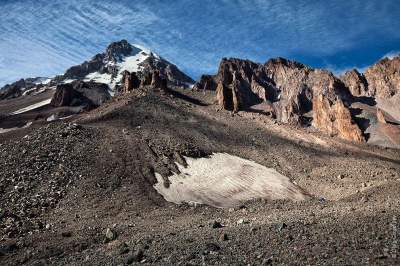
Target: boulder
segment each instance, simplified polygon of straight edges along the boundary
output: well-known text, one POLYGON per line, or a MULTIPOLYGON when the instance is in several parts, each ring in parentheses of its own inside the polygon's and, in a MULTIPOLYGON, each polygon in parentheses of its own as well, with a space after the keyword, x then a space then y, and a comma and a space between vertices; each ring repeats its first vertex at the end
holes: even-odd
POLYGON ((51 105, 55 107, 70 106, 80 106, 86 109, 91 109, 95 108, 99 106, 111 98, 110 94, 108 92, 108 86, 101 83, 92 82, 74 81, 76 82, 65 84, 61 84, 57 86, 56 91, 51 101, 51 105))

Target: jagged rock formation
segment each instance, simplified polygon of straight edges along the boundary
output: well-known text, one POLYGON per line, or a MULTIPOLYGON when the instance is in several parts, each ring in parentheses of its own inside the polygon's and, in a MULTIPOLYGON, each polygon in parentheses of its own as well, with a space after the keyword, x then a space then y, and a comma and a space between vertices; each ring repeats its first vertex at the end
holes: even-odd
POLYGON ((134 89, 150 87, 154 89, 158 89, 164 92, 166 92, 168 88, 168 83, 166 78, 162 77, 159 71, 155 70, 154 72, 147 72, 144 76, 143 74, 141 80, 134 71, 131 73, 127 71, 124 72, 124 85, 121 91, 122 93, 123 94, 128 93, 134 89))
POLYGON ((193 90, 209 90, 213 91, 216 90, 218 85, 214 77, 215 76, 207 75, 202 75, 199 81, 194 84, 193 90))
POLYGON ((309 119, 306 115, 314 110, 314 121, 317 117, 318 122, 313 124, 319 129, 332 135, 336 135, 349 140, 363 141, 363 137, 361 131, 353 121, 348 107, 353 98, 347 87, 329 71, 314 69, 299 63, 281 58, 272 59, 263 64, 259 64, 246 60, 242 60, 233 58, 229 59, 223 58, 220 64, 218 72, 215 76, 203 76, 193 88, 198 89, 212 90, 217 83, 216 91, 217 101, 221 108, 234 111, 250 109, 254 106, 265 103, 269 106, 273 105, 273 116, 282 123, 303 124, 309 119), (322 110, 330 115, 315 115, 316 110, 313 106, 313 98, 318 97, 324 99, 317 110, 322 110), (340 120, 331 120, 332 115, 341 115, 340 120))
POLYGON ((9 99, 19 97, 26 91, 35 88, 39 89, 45 85, 39 83, 45 79, 46 78, 28 78, 26 79, 21 79, 11 84, 7 84, 2 88, 0 88, 0 100, 9 99))
POLYGON ((72 83, 66 84, 61 84, 57 86, 56 91, 51 101, 51 105, 55 107, 70 106, 81 106, 87 109, 92 109, 98 107, 106 101, 111 97, 108 92, 108 86, 104 84, 92 82, 87 82, 77 81, 72 83))
POLYGON ((368 90, 370 95, 381 98, 390 98, 399 93, 400 93, 400 55, 392 59, 386 58, 382 59, 377 63, 368 68, 365 72, 365 77, 368 83, 368 90))
POLYGON ((359 142, 365 141, 363 134, 359 127, 354 123, 349 109, 345 107, 342 100, 338 98, 334 101, 331 101, 327 98, 322 95, 319 95, 313 98, 313 125, 323 131, 332 136, 338 136, 344 139, 359 142))
POLYGON ((357 70, 355 69, 351 69, 353 70, 348 71, 341 77, 340 78, 349 89, 349 90, 353 96, 369 96, 368 90, 368 86, 367 81, 364 75, 357 70))
POLYGON ((131 91, 140 87, 140 84, 141 82, 136 73, 134 72, 131 73, 127 71, 124 71, 123 76, 123 88, 122 92, 125 93, 127 93, 131 91))

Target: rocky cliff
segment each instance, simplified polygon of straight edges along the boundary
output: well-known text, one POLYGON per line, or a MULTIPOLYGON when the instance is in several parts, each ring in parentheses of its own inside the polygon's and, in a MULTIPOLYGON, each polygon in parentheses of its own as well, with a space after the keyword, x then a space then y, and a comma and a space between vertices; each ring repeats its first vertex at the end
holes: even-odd
POLYGON ((232 58, 224 58, 220 63, 217 74, 213 76, 203 75, 199 82, 195 84, 194 89, 216 90, 216 99, 221 108, 234 111, 245 110, 251 110, 253 106, 263 103, 272 104, 274 116, 279 122, 303 125, 309 122, 309 112, 313 113, 314 126, 323 131, 350 140, 362 141, 364 139, 361 131, 352 118, 349 107, 353 99, 348 87, 338 78, 329 71, 311 68, 300 63, 280 58, 272 59, 263 64, 258 64, 251 61, 232 58), (337 115, 341 118, 336 120, 330 118, 337 115), (318 104, 318 109, 313 108, 313 104, 318 104), (325 112, 326 115, 319 114, 315 112, 325 112), (319 101, 315 101, 316 96, 319 101))

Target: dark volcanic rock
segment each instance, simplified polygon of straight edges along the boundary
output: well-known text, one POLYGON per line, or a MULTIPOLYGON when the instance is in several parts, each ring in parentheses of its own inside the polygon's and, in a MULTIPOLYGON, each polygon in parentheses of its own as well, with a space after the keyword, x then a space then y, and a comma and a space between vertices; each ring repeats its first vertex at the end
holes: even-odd
POLYGON ((161 76, 165 77, 167 81, 170 85, 187 87, 190 84, 194 83, 193 79, 192 79, 181 71, 173 64, 160 57, 158 58, 152 54, 145 60, 145 61, 141 63, 142 71, 145 77, 149 73, 153 73, 157 70, 161 76))
POLYGON ((58 85, 55 93, 50 104, 55 107, 68 106, 83 106, 87 109, 91 109, 99 106, 110 98, 108 91, 108 86, 100 83, 90 82, 77 81, 69 84, 62 84, 58 85))
POLYGON ((24 90, 32 89, 33 88, 42 86, 44 85, 37 85, 36 82, 41 78, 29 78, 25 79, 20 79, 19 81, 13 82, 15 83, 5 85, 3 88, 0 88, 0 100, 9 99, 18 97, 22 95, 24 90))
POLYGON ((91 60, 83 62, 81 65, 73 66, 66 71, 62 78, 63 79, 82 79, 87 75, 90 73, 100 71, 103 65, 103 61, 106 55, 102 54, 96 54, 91 60))

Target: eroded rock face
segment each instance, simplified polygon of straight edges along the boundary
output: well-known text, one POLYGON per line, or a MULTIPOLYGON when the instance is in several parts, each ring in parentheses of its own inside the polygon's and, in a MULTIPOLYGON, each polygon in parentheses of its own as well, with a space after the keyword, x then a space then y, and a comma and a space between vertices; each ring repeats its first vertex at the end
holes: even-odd
POLYGON ((387 99, 392 97, 400 92, 400 55, 392 59, 386 58, 380 61, 367 69, 364 74, 368 84, 369 95, 387 99))
POLYGON ((354 68, 353 70, 347 71, 341 78, 341 79, 345 85, 349 88, 350 93, 354 96, 370 96, 368 92, 368 86, 367 81, 364 75, 354 68))
POLYGON ((215 79, 214 76, 208 75, 202 75, 199 81, 194 84, 193 90, 208 90, 215 91, 217 88, 218 84, 215 79))
POLYGON ((264 105, 273 106, 272 114, 279 122, 294 124, 302 124, 309 123, 310 117, 309 113, 313 110, 315 123, 315 127, 331 135, 336 135, 349 140, 364 141, 361 130, 353 122, 348 106, 354 98, 344 83, 330 72, 325 70, 314 69, 299 63, 281 58, 272 59, 263 64, 259 64, 246 60, 223 58, 220 64, 218 72, 215 76, 202 76, 201 80, 194 87, 198 89, 208 89, 213 86, 213 82, 217 82, 216 93, 218 103, 221 108, 234 111, 245 110, 264 105), (323 100, 314 99, 316 95, 323 95, 323 100), (332 118, 339 115, 338 119, 332 118), (313 105, 317 103, 317 108, 313 105), (317 112, 322 114, 315 114, 317 112))
POLYGON ((61 84, 57 86, 56 91, 51 101, 51 105, 55 107, 70 106, 81 106, 87 109, 91 109, 95 108, 99 106, 103 103, 111 98, 110 94, 108 92, 108 86, 104 84, 92 82, 86 82, 78 81, 73 83, 65 84, 61 84))
POLYGON ((385 118, 384 114, 381 109, 377 108, 377 112, 376 114, 378 123, 379 122, 385 124, 387 123, 385 118))
POLYGON ((144 70, 144 75, 158 71, 160 75, 164 77, 170 85, 179 86, 183 86, 187 87, 195 82, 191 78, 179 70, 175 65, 170 63, 162 58, 157 58, 153 55, 150 55, 141 65, 144 70))
POLYGON ((351 114, 349 110, 344 104, 342 100, 338 98, 334 101, 332 101, 322 95, 319 95, 313 98, 313 125, 319 129, 327 133, 332 136, 338 136, 344 139, 352 141, 361 142, 366 141, 360 129, 354 122, 352 118, 351 114))
POLYGON ((127 93, 131 91, 140 87, 140 84, 141 82, 135 72, 129 73, 131 72, 125 71, 123 74, 123 87, 122 91, 123 93, 127 93))

